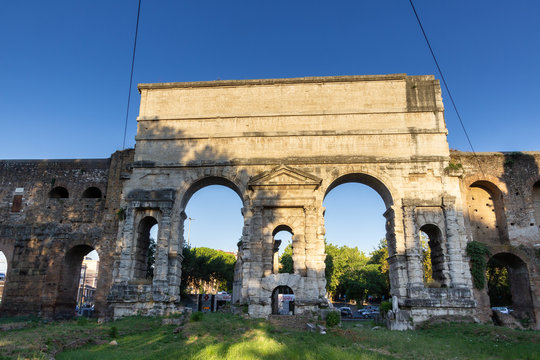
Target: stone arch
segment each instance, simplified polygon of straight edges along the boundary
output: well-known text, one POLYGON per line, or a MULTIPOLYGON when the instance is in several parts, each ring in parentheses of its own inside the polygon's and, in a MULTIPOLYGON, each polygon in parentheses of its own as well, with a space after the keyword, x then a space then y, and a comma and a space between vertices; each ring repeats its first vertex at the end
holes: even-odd
POLYGON ((428 244, 430 251, 432 275, 433 280, 437 282, 444 287, 448 286, 447 266, 445 250, 443 233, 437 225, 428 223, 421 226, 419 230, 427 235, 428 239, 428 244))
POLYGON ((485 180, 477 180, 468 185, 467 198, 467 202, 469 215, 469 219, 472 231, 473 239, 489 243, 501 243, 508 242, 508 232, 503 197, 503 192, 492 182, 485 180))
MULTIPOLYGON (((273 245, 272 249, 273 251, 272 274, 277 274, 279 271, 279 250, 280 246, 284 246, 284 244, 281 244, 281 240, 276 240, 275 237, 279 232, 285 231, 291 234, 291 236, 294 236, 294 231, 289 225, 281 224, 276 226, 274 230, 272 231, 273 245)), ((294 262, 293 264, 293 270, 294 268, 294 262)), ((292 256, 291 259, 292 262, 292 256)))
POLYGON ((208 186, 217 185, 221 185, 229 188, 237 193, 243 203, 245 202, 244 195, 244 187, 240 185, 234 181, 226 177, 220 176, 207 176, 199 179, 193 182, 189 185, 181 198, 180 206, 182 210, 186 207, 189 201, 194 194, 198 191, 208 186))
POLYGON ((100 189, 97 187, 93 186, 88 188, 83 192, 82 197, 82 198, 89 199, 97 199, 102 198, 102 193, 100 189))
POLYGON ((369 186, 379 194, 383 200, 387 209, 391 208, 394 204, 393 196, 388 186, 382 181, 376 177, 365 173, 351 173, 342 175, 333 180, 330 184, 326 189, 324 193, 324 198, 333 189, 338 186, 347 183, 360 183, 369 186))
POLYGON ((73 317, 77 303, 77 292, 80 279, 81 268, 84 257, 94 249, 93 246, 86 244, 80 244, 71 247, 65 254, 61 266, 60 277, 54 310, 54 318, 69 318, 73 317))
POLYGON ((272 292, 271 299, 272 315, 287 315, 291 314, 294 315, 294 297, 290 300, 284 300, 282 295, 290 295, 294 296, 293 290, 288 286, 284 285, 280 285, 275 288, 272 292))
POLYGON ((60 198, 69 198, 69 193, 67 189, 65 187, 57 186, 50 191, 48 195, 49 198, 55 198, 53 199, 60 198))
POLYGON ((488 293, 490 297, 490 302, 492 306, 511 305, 518 317, 527 316, 535 321, 534 307, 532 295, 529 271, 526 263, 518 255, 508 252, 500 252, 491 256, 488 262, 488 275, 489 269, 494 267, 505 268, 507 272, 509 287, 510 285, 511 304, 505 304, 497 303, 497 299, 494 299, 493 288, 490 288, 488 277, 488 293))

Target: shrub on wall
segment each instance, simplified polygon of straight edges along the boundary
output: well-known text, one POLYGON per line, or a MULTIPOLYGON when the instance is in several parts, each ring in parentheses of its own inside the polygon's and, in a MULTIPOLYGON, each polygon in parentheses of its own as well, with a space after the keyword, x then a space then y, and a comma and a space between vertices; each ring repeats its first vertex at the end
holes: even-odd
POLYGON ((473 281, 474 287, 480 290, 485 287, 485 276, 487 261, 486 257, 490 255, 489 249, 483 244, 477 241, 472 241, 467 244, 466 252, 470 259, 471 265, 470 269, 473 281))

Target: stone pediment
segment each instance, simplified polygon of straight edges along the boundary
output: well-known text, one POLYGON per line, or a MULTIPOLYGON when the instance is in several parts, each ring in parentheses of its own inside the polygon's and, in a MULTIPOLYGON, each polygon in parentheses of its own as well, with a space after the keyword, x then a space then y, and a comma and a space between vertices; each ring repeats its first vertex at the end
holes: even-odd
POLYGON ((295 188, 308 188, 315 189, 321 184, 322 180, 316 176, 300 170, 291 168, 287 166, 281 165, 271 170, 255 176, 248 182, 249 188, 256 189, 280 187, 295 188))

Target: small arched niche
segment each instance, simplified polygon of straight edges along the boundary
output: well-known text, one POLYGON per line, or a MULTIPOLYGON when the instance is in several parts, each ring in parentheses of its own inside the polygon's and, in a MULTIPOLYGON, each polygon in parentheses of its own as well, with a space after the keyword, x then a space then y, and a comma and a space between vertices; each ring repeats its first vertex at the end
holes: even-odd
POLYGON ((84 199, 98 199, 102 198, 102 193, 100 189, 96 187, 89 187, 83 192, 82 197, 84 199))
POLYGON ((294 315, 294 308, 295 296, 293 291, 290 287, 286 286, 278 286, 273 290, 271 298, 272 310, 272 315, 294 315))
POLYGON ((69 198, 69 193, 67 189, 59 186, 54 188, 49 192, 48 196, 52 199, 65 198, 69 198))

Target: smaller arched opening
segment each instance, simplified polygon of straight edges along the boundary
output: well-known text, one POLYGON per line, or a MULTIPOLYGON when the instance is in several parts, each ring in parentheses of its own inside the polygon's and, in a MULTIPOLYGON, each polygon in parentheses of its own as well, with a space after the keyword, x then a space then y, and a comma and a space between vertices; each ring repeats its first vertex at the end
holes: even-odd
POLYGON ((100 189, 96 187, 89 187, 83 192, 82 197, 84 199, 98 199, 102 198, 102 193, 100 189))
POLYGON ((56 300, 54 318, 70 318, 78 314, 87 316, 91 316, 94 310, 94 295, 97 287, 99 258, 93 247, 88 245, 77 245, 68 250, 65 255, 63 260, 59 286, 56 300))
POLYGON ((421 227, 419 236, 422 249, 422 257, 424 273, 424 282, 427 286, 434 287, 447 287, 447 279, 445 273, 445 257, 443 245, 443 236, 441 230, 436 225, 430 224, 426 224, 421 227))
POLYGON ((7 258, 4 253, 0 250, 0 309, 1 307, 4 294, 5 286, 7 280, 7 276, 8 266, 7 258))
POLYGON ((294 308, 295 296, 293 291, 290 287, 286 286, 278 286, 273 290, 271 298, 272 308, 272 315, 294 315, 294 308))
POLYGON ((52 189, 49 193, 49 198, 55 199, 62 198, 69 198, 69 193, 67 189, 59 186, 52 189))
POLYGON ((292 237, 294 234, 291 228, 286 225, 280 225, 276 227, 272 233, 273 239, 273 245, 272 252, 273 250, 272 272, 273 274, 282 273, 294 273, 293 250, 293 244, 292 237))
POLYGON ((133 270, 133 279, 145 279, 152 280, 154 273, 154 269, 156 245, 156 240, 158 232, 158 222, 153 216, 145 216, 139 223, 137 233, 137 239, 135 245, 135 254, 133 270))
POLYGON ((526 263, 522 259, 515 255, 510 253, 499 253, 492 256, 488 261, 486 273, 490 303, 492 307, 510 307, 518 318, 528 317, 534 321, 534 311, 528 271, 526 263))
POLYGON ((535 221, 536 225, 540 230, 540 180, 533 185, 532 195, 534 212, 535 212, 535 221))

